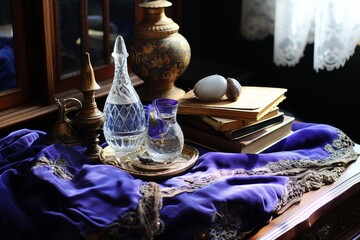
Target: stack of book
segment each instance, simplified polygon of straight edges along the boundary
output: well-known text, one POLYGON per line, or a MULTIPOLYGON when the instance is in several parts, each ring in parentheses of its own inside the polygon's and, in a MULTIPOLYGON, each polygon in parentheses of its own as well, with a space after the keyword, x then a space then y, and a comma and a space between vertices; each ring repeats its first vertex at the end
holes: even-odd
POLYGON ((179 99, 178 120, 183 130, 186 141, 217 151, 252 153, 258 153, 268 148, 291 133, 291 126, 294 118, 283 113, 279 108, 279 104, 286 98, 285 94, 288 89, 282 88, 251 86, 242 86, 240 97, 235 101, 228 101, 225 96, 222 100, 215 102, 205 102, 199 101, 191 90, 179 99))

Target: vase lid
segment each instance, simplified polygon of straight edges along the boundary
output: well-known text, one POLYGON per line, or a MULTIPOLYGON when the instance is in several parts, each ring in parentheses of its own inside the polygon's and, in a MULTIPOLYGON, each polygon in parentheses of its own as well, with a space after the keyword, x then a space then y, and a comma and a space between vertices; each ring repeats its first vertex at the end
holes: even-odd
POLYGON ((138 5, 139 7, 148 8, 157 8, 168 7, 172 6, 172 3, 166 0, 154 0, 152 1, 146 0, 138 5))

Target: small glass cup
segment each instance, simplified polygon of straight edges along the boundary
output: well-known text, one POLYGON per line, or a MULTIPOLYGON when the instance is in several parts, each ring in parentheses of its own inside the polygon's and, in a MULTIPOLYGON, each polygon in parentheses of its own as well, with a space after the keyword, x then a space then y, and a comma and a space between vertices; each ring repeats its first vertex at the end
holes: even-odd
POLYGON ((178 101, 172 99, 164 98, 154 100, 149 107, 148 124, 148 129, 147 134, 145 138, 145 146, 148 154, 151 159, 156 162, 161 163, 168 163, 180 156, 184 146, 184 136, 181 128, 176 119, 176 117, 178 106, 178 101))

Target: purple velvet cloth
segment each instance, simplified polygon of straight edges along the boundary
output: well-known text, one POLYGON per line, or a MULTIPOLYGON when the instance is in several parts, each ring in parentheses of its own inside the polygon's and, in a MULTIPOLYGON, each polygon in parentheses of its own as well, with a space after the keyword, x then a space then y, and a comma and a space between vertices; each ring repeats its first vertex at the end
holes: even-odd
POLYGON ((294 133, 261 154, 249 154, 210 152, 202 150, 196 165, 187 172, 181 175, 155 182, 150 182, 139 179, 113 166, 92 164, 83 154, 84 149, 80 146, 72 147, 60 144, 44 145, 43 140, 45 133, 41 131, 22 129, 14 132, 0 139, 0 231, 2 239, 76 239, 94 236, 105 239, 194 239, 198 238, 219 239, 240 238, 252 230, 264 224, 294 202, 299 201, 306 188, 301 188, 297 194, 290 196, 294 185, 299 184, 288 170, 268 167, 281 161, 293 163, 305 160, 313 162, 329 162, 341 159, 349 159, 348 163, 356 159, 353 149, 352 141, 338 129, 328 125, 300 123, 295 122, 293 126, 294 133), (343 155, 335 154, 340 152, 349 152, 343 155))

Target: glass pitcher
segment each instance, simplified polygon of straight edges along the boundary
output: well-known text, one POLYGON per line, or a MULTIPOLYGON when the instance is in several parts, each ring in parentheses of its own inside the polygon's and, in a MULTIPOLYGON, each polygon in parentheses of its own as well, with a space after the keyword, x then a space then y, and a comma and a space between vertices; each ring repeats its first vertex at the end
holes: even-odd
POLYGON ((156 162, 162 163, 166 163, 170 162, 180 156, 184 146, 184 136, 181 128, 176 119, 176 117, 178 106, 178 101, 172 99, 164 98, 154 100, 149 106, 148 129, 147 135, 145 138, 145 146, 148 154, 151 159, 156 162))

